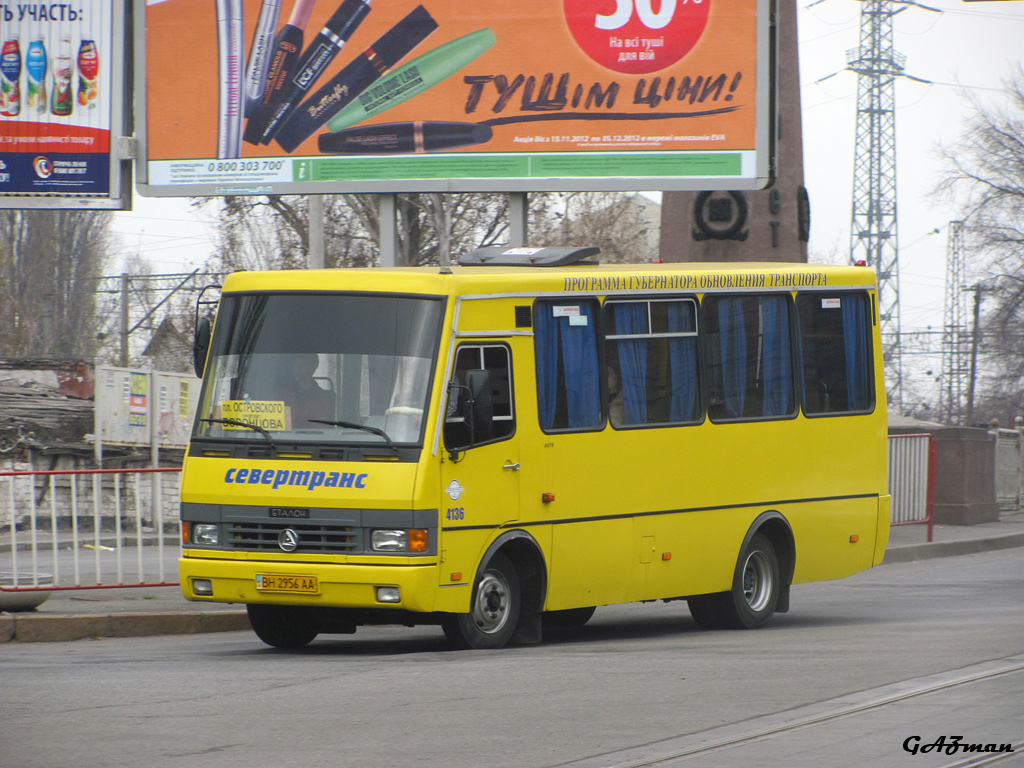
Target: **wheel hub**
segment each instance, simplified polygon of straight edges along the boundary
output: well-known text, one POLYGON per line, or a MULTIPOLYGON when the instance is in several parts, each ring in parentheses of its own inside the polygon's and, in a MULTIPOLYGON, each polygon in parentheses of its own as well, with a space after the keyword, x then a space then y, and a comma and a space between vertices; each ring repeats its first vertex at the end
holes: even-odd
POLYGON ((475 624, 482 632, 491 633, 499 631, 507 622, 509 613, 509 591, 508 586, 498 574, 488 572, 482 578, 478 589, 476 603, 473 611, 475 624))
POLYGON ((767 557, 762 551, 754 551, 748 557, 745 563, 743 573, 743 592, 746 603, 752 611, 757 612, 765 610, 768 605, 773 589, 771 568, 767 557))

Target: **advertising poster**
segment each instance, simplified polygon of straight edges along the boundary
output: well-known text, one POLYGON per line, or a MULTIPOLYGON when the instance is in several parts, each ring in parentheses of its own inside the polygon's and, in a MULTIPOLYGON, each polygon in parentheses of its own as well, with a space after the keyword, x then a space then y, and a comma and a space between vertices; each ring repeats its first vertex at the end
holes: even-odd
POLYGON ((145 64, 145 160, 143 194, 170 195, 353 191, 488 191, 599 189, 754 189, 768 183, 771 68, 766 0, 519 0, 500 4, 469 0, 147 0, 144 12, 145 64))
POLYGON ((150 445, 155 438, 161 448, 182 448, 186 446, 190 435, 201 382, 193 376, 180 373, 141 371, 98 365, 96 369, 95 406, 95 434, 104 445, 150 445))
POLYGON ((118 72, 121 43, 115 44, 115 22, 122 22, 123 4, 109 0, 77 0, 73 3, 16 2, 0 3, 0 203, 13 204, 9 197, 106 196, 111 194, 111 141, 112 115, 123 110, 113 73, 118 72))

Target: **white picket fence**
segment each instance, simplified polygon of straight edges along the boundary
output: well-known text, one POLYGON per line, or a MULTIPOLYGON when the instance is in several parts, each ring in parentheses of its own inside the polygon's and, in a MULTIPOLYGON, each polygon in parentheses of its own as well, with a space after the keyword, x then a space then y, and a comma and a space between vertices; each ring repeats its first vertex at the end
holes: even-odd
POLYGON ((177 573, 172 567, 180 548, 176 532, 180 477, 180 468, 34 471, 0 471, 0 590, 82 589, 176 585, 177 573))

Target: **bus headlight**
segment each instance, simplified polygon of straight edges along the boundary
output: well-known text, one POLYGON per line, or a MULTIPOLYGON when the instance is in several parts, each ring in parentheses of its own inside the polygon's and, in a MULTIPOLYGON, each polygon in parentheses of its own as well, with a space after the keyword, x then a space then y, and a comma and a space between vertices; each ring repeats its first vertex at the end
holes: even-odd
POLYGON ((408 534, 406 530, 377 529, 372 531, 371 536, 371 546, 374 551, 397 552, 403 552, 408 551, 408 534))
POLYGON ((215 524, 192 524, 192 543, 200 545, 215 545, 219 544, 218 526, 215 524))
POLYGON ((411 552, 420 553, 428 551, 428 529, 378 529, 371 532, 371 547, 373 551, 388 552, 411 552))

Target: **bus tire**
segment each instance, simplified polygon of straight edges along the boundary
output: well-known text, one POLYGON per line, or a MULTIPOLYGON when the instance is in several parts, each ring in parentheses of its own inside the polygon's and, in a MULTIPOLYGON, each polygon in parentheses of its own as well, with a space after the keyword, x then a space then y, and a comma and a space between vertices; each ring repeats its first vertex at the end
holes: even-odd
POLYGON ((544 629, 575 629, 583 627, 595 613, 596 607, 585 607, 581 608, 542 612, 542 622, 544 629))
POLYGON ((499 551, 493 555, 478 577, 474 586, 470 613, 451 615, 442 622, 443 632, 454 647, 466 649, 495 649, 503 647, 510 641, 516 629, 520 616, 522 600, 518 573, 509 559, 499 551))
POLYGON ((778 603, 782 583, 780 567, 775 548, 770 539, 762 533, 756 533, 750 540, 738 559, 731 592, 723 594, 726 599, 720 604, 727 627, 741 629, 752 629, 761 627, 772 617, 778 603))
POLYGON ((732 597, 729 592, 725 593, 695 596, 687 599, 689 610, 695 622, 700 628, 708 630, 720 629, 726 627, 726 621, 722 614, 722 603, 732 597))
POLYGON ((250 625, 259 639, 270 646, 283 649, 294 649, 306 646, 319 634, 320 625, 313 613, 302 606, 287 606, 256 604, 248 604, 247 611, 250 625))

